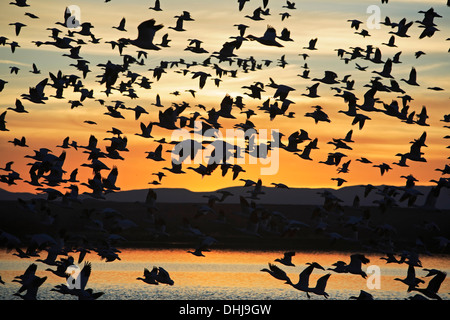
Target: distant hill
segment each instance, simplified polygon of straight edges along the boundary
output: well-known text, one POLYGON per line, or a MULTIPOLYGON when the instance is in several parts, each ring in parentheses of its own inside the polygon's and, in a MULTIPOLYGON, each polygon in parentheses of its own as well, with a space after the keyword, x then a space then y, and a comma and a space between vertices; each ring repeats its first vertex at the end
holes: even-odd
MULTIPOLYGON (((259 195, 254 201, 261 204, 314 205, 323 204, 324 198, 319 194, 326 190, 330 192, 335 196, 342 200, 342 205, 352 205, 355 196, 359 197, 361 206, 371 206, 378 205, 374 201, 382 199, 381 195, 377 194, 377 190, 372 190, 367 197, 364 197, 364 186, 351 186, 338 189, 324 188, 294 188, 286 189, 270 187, 262 187, 263 194, 259 195)), ((220 198, 222 195, 218 191, 227 191, 233 194, 226 198, 224 203, 239 203, 239 196, 250 197, 253 187, 230 187, 211 192, 194 192, 187 189, 179 188, 154 188, 157 195, 157 202, 162 203, 206 203, 209 196, 214 195, 220 198)), ((148 189, 122 191, 106 195, 106 201, 127 202, 145 201, 148 189)), ((19 198, 26 200, 45 196, 28 193, 12 193, 0 188, 0 200, 16 200, 19 198)), ((449 189, 442 189, 436 205, 437 209, 450 209, 450 204, 449 189)), ((414 188, 424 194, 419 197, 415 203, 418 207, 424 204, 426 196, 431 188, 430 186, 417 186, 414 188)), ((398 204, 402 207, 406 207, 408 203, 405 201, 398 204)), ((90 199, 90 197, 85 195, 81 195, 80 199, 90 199)), ((400 190, 398 195, 394 199, 399 200, 402 193, 400 190)), ((377 187, 380 191, 384 186, 377 187)))

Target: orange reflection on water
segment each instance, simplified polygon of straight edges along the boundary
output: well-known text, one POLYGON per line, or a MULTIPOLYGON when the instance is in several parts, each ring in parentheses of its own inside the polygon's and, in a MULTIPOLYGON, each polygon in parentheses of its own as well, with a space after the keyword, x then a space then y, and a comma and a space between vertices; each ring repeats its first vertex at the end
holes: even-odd
MULTIPOLYGON (((332 268, 332 264, 340 260, 349 263, 350 258, 348 253, 334 252, 327 253, 321 252, 298 252, 292 260, 295 266, 285 266, 273 260, 282 257, 282 253, 274 251, 250 251, 214 250, 205 253, 205 257, 194 256, 183 249, 159 249, 155 250, 143 249, 129 249, 121 251, 121 261, 115 263, 120 270, 103 270, 104 268, 97 268, 95 279, 100 282, 116 281, 120 283, 125 282, 141 282, 135 278, 142 276, 144 267, 150 269, 154 266, 162 266, 168 271, 177 286, 231 287, 278 288, 287 288, 296 290, 283 282, 260 270, 268 267, 268 263, 274 263, 285 271, 294 284, 298 281, 300 272, 307 266, 306 262, 318 262, 325 270, 315 269, 310 277, 310 286, 314 285, 319 277, 327 273, 332 273, 327 283, 327 290, 369 290, 367 286, 367 280, 360 275, 348 274, 341 274, 327 269, 332 268)), ((369 265, 376 265, 380 267, 381 277, 380 290, 393 291, 406 291, 406 285, 394 279, 406 277, 408 265, 404 264, 387 264, 377 255, 365 254, 371 261, 361 269, 366 270, 369 265)), ((449 257, 433 256, 420 258, 424 268, 434 268, 448 272, 449 262, 449 257)), ((431 278, 423 277, 428 273, 416 266, 416 276, 425 280, 425 285, 431 278)), ((441 286, 440 293, 450 293, 450 282, 447 278, 441 286)), ((98 263, 94 268, 99 267, 98 263)))
MULTIPOLYGON (((380 260, 380 255, 366 254, 370 262, 362 268, 365 272, 370 264, 380 267, 381 277, 379 290, 370 290, 367 286, 367 280, 359 275, 338 273, 326 269, 333 268, 332 264, 338 261, 350 262, 350 254, 340 252, 297 252, 292 261, 296 266, 285 266, 273 260, 282 257, 283 253, 278 251, 250 251, 214 250, 205 253, 205 257, 198 257, 188 253, 186 249, 122 249, 120 255, 121 260, 110 262, 102 261, 99 256, 94 253, 88 254, 84 260, 92 263, 92 271, 88 285, 103 288, 109 285, 126 287, 151 293, 160 290, 169 290, 174 293, 179 289, 194 288, 203 288, 209 292, 226 288, 237 288, 255 290, 270 293, 274 290, 283 291, 288 299, 304 298, 305 294, 299 291, 282 281, 274 278, 266 272, 260 270, 268 267, 268 263, 274 263, 286 272, 293 283, 297 283, 299 279, 299 273, 306 267, 308 262, 318 262, 325 270, 315 269, 310 277, 310 287, 314 286, 318 278, 328 273, 332 274, 327 283, 326 292, 334 290, 341 292, 348 290, 356 291, 365 290, 375 295, 379 292, 406 292, 407 286, 394 278, 406 278, 408 266, 404 264, 386 264, 384 260, 380 260), (156 286, 147 284, 136 278, 143 276, 144 268, 151 270, 153 266, 162 267, 168 271, 175 284, 171 289, 165 289, 166 285, 162 284, 156 286)), ((27 259, 21 259, 3 252, 0 255, 0 270, 4 280, 9 282, 17 275, 22 274, 26 267, 34 261, 27 259)), ((427 273, 423 268, 433 268, 446 272, 450 271, 450 257, 444 256, 421 256, 422 268, 416 267, 416 276, 426 282, 419 287, 425 288, 431 278, 424 277, 427 273)), ((64 279, 56 276, 45 269, 57 269, 37 261, 38 267, 38 276, 48 276, 47 284, 54 285, 64 283, 64 279)), ((439 295, 444 299, 448 299, 450 291, 450 280, 446 278, 439 291, 439 295)), ((78 255, 73 255, 77 261, 78 255)))

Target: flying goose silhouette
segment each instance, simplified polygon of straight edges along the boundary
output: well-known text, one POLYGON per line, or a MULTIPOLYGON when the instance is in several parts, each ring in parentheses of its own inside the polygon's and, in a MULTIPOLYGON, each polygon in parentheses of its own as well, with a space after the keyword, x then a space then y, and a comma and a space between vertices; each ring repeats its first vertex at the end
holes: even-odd
POLYGON ((246 15, 245 17, 253 20, 256 21, 264 20, 265 19, 261 17, 261 15, 263 11, 261 7, 257 7, 253 12, 252 16, 246 15))
POLYGON ((406 34, 408 30, 411 26, 413 23, 413 21, 406 23, 406 18, 404 18, 394 27, 397 27, 397 31, 395 32, 391 31, 388 33, 393 34, 394 34, 400 37, 410 37, 410 36, 406 34))
POLYGON ((368 276, 367 275, 361 268, 362 264, 366 264, 371 261, 362 254, 353 254, 351 255, 350 256, 350 263, 348 264, 342 261, 338 261, 332 265, 336 267, 334 269, 328 268, 328 270, 331 270, 340 273, 348 273, 360 275, 364 278, 368 276))
POLYGON ((155 11, 162 11, 160 4, 160 0, 155 0, 155 3, 153 7, 149 7, 149 9, 151 9, 155 11))
POLYGON ((394 280, 399 281, 407 285, 408 286, 407 291, 408 292, 410 292, 415 288, 421 283, 425 283, 424 282, 422 279, 416 278, 415 273, 415 269, 414 265, 410 264, 409 264, 407 272, 407 276, 405 279, 395 278, 394 279, 394 280))
POLYGON ((31 5, 27 4, 27 0, 15 0, 15 2, 10 2, 9 4, 18 6, 19 7, 28 7, 31 5))
POLYGON ((150 151, 151 152, 145 152, 148 154, 146 158, 149 159, 156 161, 164 161, 166 160, 162 158, 162 144, 159 144, 156 148, 154 152, 150 151))
POLYGON ((313 38, 315 39, 311 39, 309 42, 309 43, 308 47, 303 47, 303 49, 313 50, 317 50, 317 48, 315 47, 318 40, 318 38, 313 38))
POLYGON ((306 96, 311 98, 315 98, 320 97, 317 93, 317 89, 320 84, 321 83, 315 83, 315 84, 311 86, 306 88, 308 90, 308 94, 306 94, 302 93, 303 96, 306 96))
POLYGON ((267 26, 267 28, 263 36, 261 37, 257 37, 253 35, 249 35, 248 34, 247 39, 254 40, 264 45, 270 46, 283 47, 283 45, 276 41, 277 36, 275 28, 271 27, 272 26, 267 26))
POLYGON ((16 36, 19 36, 20 32, 23 27, 28 26, 24 24, 19 22, 14 22, 16 23, 9 23, 9 25, 11 25, 15 26, 15 32, 16 36))
POLYGON ((274 260, 277 262, 279 262, 283 264, 283 265, 290 266, 295 266, 292 262, 292 258, 295 254, 295 252, 291 251, 289 251, 284 253, 283 258, 278 258, 274 260))
POLYGON ((284 270, 273 264, 269 263, 269 269, 265 268, 261 269, 260 271, 269 273, 272 276, 276 279, 284 281, 286 281, 286 283, 290 283, 291 281, 284 270))
POLYGON ((381 43, 384 45, 391 47, 397 47, 397 45, 395 45, 395 36, 392 36, 388 39, 390 40, 386 43, 381 43))
POLYGON ((161 50, 157 45, 153 44, 154 37, 156 32, 163 28, 162 24, 156 25, 155 19, 151 19, 143 22, 138 26, 138 35, 136 39, 132 40, 123 38, 118 39, 126 44, 131 44, 138 47, 142 49, 153 50, 161 50))
POLYGON ((434 276, 428 283, 427 287, 425 288, 416 288, 418 287, 411 288, 411 291, 417 291, 432 299, 442 300, 442 298, 437 294, 440 288, 441 284, 442 284, 446 277, 446 273, 436 269, 423 269, 423 270, 428 272, 427 276, 425 277, 434 276))
POLYGON ((186 20, 182 17, 184 16, 179 16, 177 17, 176 26, 174 27, 170 26, 169 28, 179 32, 185 31, 187 30, 183 28, 183 22, 186 20))
POLYGON ((29 93, 27 94, 22 94, 21 96, 25 99, 38 104, 42 104, 46 103, 43 101, 48 100, 48 97, 45 97, 44 89, 47 84, 48 80, 48 77, 40 82, 34 87, 29 88, 29 93))
POLYGON ((322 79, 314 78, 311 80, 315 81, 319 81, 326 84, 333 84, 338 83, 340 82, 336 80, 338 77, 336 73, 332 71, 327 71, 323 72, 325 73, 324 77, 322 79))
POLYGON ((111 28, 114 28, 120 31, 126 31, 124 32, 128 31, 125 29, 126 19, 124 18, 122 18, 118 26, 114 26, 111 28))
POLYGON ((410 72, 409 77, 407 80, 402 78, 401 81, 403 81, 410 85, 415 86, 419 86, 419 85, 416 80, 417 76, 416 68, 412 67, 410 72))
POLYGON ((295 4, 295 2, 290 1, 286 0, 286 5, 282 6, 282 8, 286 8, 291 10, 295 10, 296 9, 295 4))
POLYGON ((381 72, 377 71, 372 71, 372 73, 375 73, 383 77, 388 78, 393 78, 392 74, 391 76, 392 66, 392 60, 389 58, 388 58, 385 63, 382 71, 381 72))
POLYGON ((318 279, 315 287, 309 287, 309 279, 311 274, 315 268, 325 270, 322 266, 315 262, 311 263, 305 263, 308 265, 299 275, 299 281, 295 284, 290 281, 285 282, 290 285, 297 290, 305 292, 308 298, 310 298, 309 293, 314 293, 320 295, 324 295, 327 299, 328 295, 324 290, 325 290, 326 283, 330 275, 330 273, 318 279))
POLYGON ((15 106, 15 108, 8 107, 7 110, 11 110, 16 112, 19 113, 28 113, 27 109, 26 111, 22 103, 19 99, 16 99, 15 106))
POLYGON ((356 19, 352 19, 350 20, 351 19, 347 20, 347 22, 351 22, 351 28, 355 28, 357 31, 359 28, 359 27, 363 22, 356 19))

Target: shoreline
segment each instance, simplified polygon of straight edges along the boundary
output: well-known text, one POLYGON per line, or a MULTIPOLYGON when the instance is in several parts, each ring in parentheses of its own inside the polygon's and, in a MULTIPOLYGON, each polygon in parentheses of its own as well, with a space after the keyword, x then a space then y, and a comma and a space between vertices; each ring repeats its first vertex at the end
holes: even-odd
MULTIPOLYGON (((127 241, 112 243, 117 248, 178 248, 195 249, 201 239, 192 232, 192 228, 217 240, 210 249, 249 250, 308 251, 379 252, 400 252, 410 250, 417 250, 434 254, 450 254, 450 247, 440 248, 434 238, 438 236, 449 237, 450 233, 449 215, 450 210, 440 211, 424 211, 418 208, 405 208, 393 207, 382 213, 378 207, 355 207, 343 206, 338 213, 331 211, 321 218, 318 208, 324 207, 311 205, 263 205, 262 216, 268 214, 278 220, 281 215, 285 221, 273 220, 279 224, 268 230, 261 229, 259 236, 248 232, 247 228, 250 223, 250 218, 235 214, 243 209, 239 204, 216 204, 215 212, 197 216, 198 204, 157 203, 158 210, 149 213, 143 203, 92 201, 74 204, 72 208, 64 208, 50 201, 47 211, 36 213, 28 212, 16 201, 0 201, 0 205, 3 209, 0 218, 1 230, 25 241, 27 235, 47 233, 56 239, 63 232, 68 238, 87 237, 96 244, 102 243, 110 233, 119 235, 127 241), (115 219, 132 221, 136 226, 120 229, 111 224, 115 219), (286 221, 305 223, 286 232, 286 221), (91 222, 97 219, 103 221, 105 230, 99 231, 91 222), (50 215, 55 219, 51 225, 41 223, 50 215), (440 229, 429 229, 425 222, 434 222, 440 229), (226 216, 226 221, 218 221, 219 210, 226 216), (418 239, 428 245, 423 248, 417 248, 418 239), (162 221, 164 229, 158 230, 157 223, 158 219, 162 221), (356 224, 350 224, 355 220, 360 221, 356 224), (337 234, 343 238, 333 238, 337 234), (92 216, 86 214, 90 210, 92 216), (394 242, 393 247, 388 244, 394 242)), ((0 240, 0 247, 4 244, 0 240)), ((266 223, 265 228, 271 225, 266 223)))

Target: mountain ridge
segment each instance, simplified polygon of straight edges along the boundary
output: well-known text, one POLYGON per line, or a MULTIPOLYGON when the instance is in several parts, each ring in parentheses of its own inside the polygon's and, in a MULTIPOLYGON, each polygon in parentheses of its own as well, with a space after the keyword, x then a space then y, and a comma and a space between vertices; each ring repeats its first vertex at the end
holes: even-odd
MULTIPOLYGON (((226 197, 223 203, 239 203, 240 196, 244 196, 250 200, 263 204, 315 205, 323 204, 324 199, 321 193, 325 191, 331 192, 333 195, 342 200, 342 205, 352 205, 356 195, 360 201, 360 205, 367 206, 373 206, 377 204, 372 201, 380 200, 384 197, 376 192, 386 187, 393 187, 387 185, 373 186, 377 188, 371 191, 366 198, 364 195, 365 185, 355 185, 335 189, 333 188, 291 188, 261 187, 262 194, 258 195, 255 199, 251 199, 251 192, 254 188, 253 186, 247 187, 239 186, 223 188, 213 191, 194 191, 184 188, 153 188, 157 195, 157 202, 164 203, 207 203, 209 196, 215 196, 220 199, 222 196, 221 191, 229 191, 232 195, 226 197)), ((149 188, 119 191, 105 195, 106 201, 121 202, 128 202, 145 201, 146 196, 149 188)), ((44 197, 45 195, 22 192, 16 193, 0 188, 0 201, 13 201, 18 199, 27 200, 44 197)), ((443 188, 439 197, 436 203, 436 208, 441 209, 450 209, 450 198, 444 194, 449 192, 443 188)), ((414 203, 418 206, 423 205, 431 186, 415 186, 414 189, 422 193, 414 203)), ((93 199, 86 195, 80 194, 79 196, 80 200, 93 199)), ((400 207, 407 207, 407 201, 397 203, 400 207)), ((393 186, 399 189, 398 195, 402 194, 401 187, 393 186)))

